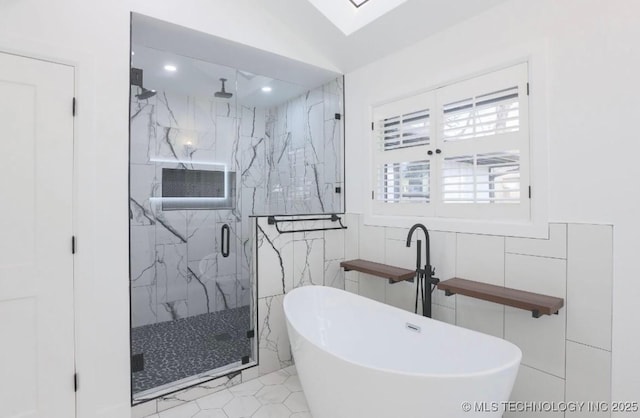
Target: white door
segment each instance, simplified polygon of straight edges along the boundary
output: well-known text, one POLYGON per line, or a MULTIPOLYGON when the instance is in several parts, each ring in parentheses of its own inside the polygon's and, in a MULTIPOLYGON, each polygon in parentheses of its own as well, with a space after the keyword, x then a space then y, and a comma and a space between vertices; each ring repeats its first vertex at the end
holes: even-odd
POLYGON ((74 371, 74 335, 73 258, 71 251, 72 223, 73 128, 72 103, 74 88, 74 71, 72 67, 8 54, 0 53, 0 418, 71 418, 75 416, 74 371))

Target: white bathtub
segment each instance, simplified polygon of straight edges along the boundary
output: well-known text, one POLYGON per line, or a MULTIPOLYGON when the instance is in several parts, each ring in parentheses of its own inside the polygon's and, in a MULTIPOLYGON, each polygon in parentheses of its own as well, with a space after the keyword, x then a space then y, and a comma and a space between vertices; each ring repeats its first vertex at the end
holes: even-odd
POLYGON ((413 314, 366 298, 333 288, 318 286, 308 286, 295 289, 284 298, 284 308, 292 350, 299 375, 313 418, 398 418, 501 417, 501 402, 508 400, 516 377, 522 354, 519 348, 504 340, 413 314), (471 402, 472 412, 463 411, 463 402, 471 402), (487 412, 473 411, 482 408, 487 412))

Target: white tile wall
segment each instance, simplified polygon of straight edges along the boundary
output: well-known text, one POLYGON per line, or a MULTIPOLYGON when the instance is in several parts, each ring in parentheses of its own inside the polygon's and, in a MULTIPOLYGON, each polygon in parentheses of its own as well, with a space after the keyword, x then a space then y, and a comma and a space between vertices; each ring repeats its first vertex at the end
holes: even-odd
MULTIPOLYGON (((324 235, 325 259, 328 260, 344 259, 345 255, 345 239, 347 234, 346 230, 333 230, 329 231, 325 231, 324 235)), ((344 219, 342 223, 345 223, 344 219)))
POLYGON ((340 266, 341 260, 329 260, 324 262, 324 285, 341 289, 345 289, 345 273, 340 266))
MULTIPOLYGON (((527 366, 521 365, 518 374, 511 397, 511 401, 534 401, 559 402, 564 401, 565 381, 562 379, 527 366)), ((504 418, 556 418, 564 417, 564 413, 560 412, 533 412, 520 411, 516 412, 505 412, 504 418)))
MULTIPOLYGON (((396 228, 387 228, 387 238, 384 242, 385 246, 385 259, 383 263, 412 270, 415 269, 416 257, 416 247, 415 243, 410 247, 406 247, 406 242, 402 237, 403 234, 406 239, 406 231, 396 228), (393 230, 393 234, 388 232, 393 230)), ((379 280, 385 283, 385 299, 386 303, 412 312, 415 310, 415 283, 407 282, 409 281, 390 284, 388 280, 380 278, 372 278, 372 280, 379 280)))
POLYGON ((415 300, 416 284, 408 281, 399 282, 391 284, 388 280, 377 278, 385 283, 385 303, 411 312, 415 312, 415 300))
MULTIPOLYGON (((390 240, 396 240, 404 242, 406 246, 406 237, 407 239, 409 229, 407 228, 385 227, 385 239, 390 240)), ((415 243, 417 240, 421 240, 424 246, 425 238, 423 234, 420 230, 416 230, 412 237, 412 245, 415 253, 415 243)))
POLYGON ((567 258, 567 224, 549 224, 549 239, 535 239, 508 237, 506 239, 506 253, 520 254, 544 257, 559 258, 567 258))
POLYGON ((385 235, 385 228, 381 227, 375 227, 364 225, 360 225, 359 250, 359 258, 360 258, 376 262, 381 262, 385 259, 384 255, 385 245, 384 247, 385 235))
POLYGON ((504 306, 489 302, 460 295, 456 295, 456 325, 502 338, 504 335, 504 306))
POLYGON ((362 273, 360 273, 359 278, 359 294, 361 295, 380 302, 385 302, 386 292, 386 282, 388 281, 382 278, 362 273))
MULTIPOLYGON (((531 312, 505 307, 505 338, 519 346, 523 352, 523 364, 527 365, 560 377, 564 377, 566 309, 561 309, 558 315, 544 315, 539 318, 533 318, 531 312)), ((564 298, 566 293, 566 260, 511 254, 507 254, 505 264, 505 286, 512 288, 564 298)))
MULTIPOLYGON (((436 269, 436 276, 443 280, 458 277, 566 298, 568 304, 556 315, 534 319, 529 312, 462 296, 446 297, 440 294, 434 298, 433 315, 435 319, 503 337, 516 343, 523 351, 523 360, 511 399, 522 401, 608 401, 611 383, 611 334, 612 227, 599 225, 551 224, 549 239, 541 240, 440 232, 432 231, 432 264, 436 269)), ((343 247, 328 235, 298 236, 295 250, 292 236, 280 236, 276 246, 284 256, 288 290, 294 286, 295 277, 308 278, 303 284, 315 283, 315 277, 323 277, 323 284, 329 285, 336 280, 341 253, 347 258, 362 258, 409 268, 414 268, 415 247, 405 247, 406 229, 363 226, 359 215, 347 214, 344 219, 349 229, 339 232, 337 241, 344 236, 343 247)), ((260 341, 260 368, 251 369, 238 378, 244 380, 282 368, 291 363, 291 358, 282 309, 282 286, 279 274, 266 274, 271 270, 280 271, 279 259, 261 255, 261 291, 259 303, 260 341), (265 274, 272 283, 262 283, 265 274)), ((346 290, 411 311, 414 306, 415 284, 405 283, 389 285, 387 280, 355 272, 342 274, 346 290)), ((504 417, 562 417, 562 412, 507 412, 504 417)), ((165 399, 155 405, 158 411, 182 402, 192 395, 187 394, 165 399)), ((278 393, 253 393, 253 397, 270 406, 269 399, 276 400, 278 393)), ((154 406, 141 406, 137 416, 153 410, 154 406)), ((287 408, 296 408, 296 399, 291 399, 287 408)), ((608 416, 587 414, 583 412, 571 416, 608 416)), ((234 406, 227 402, 229 412, 234 406)), ((237 405, 251 409, 251 405, 237 405)))
MULTIPOLYGON (((555 402, 577 400, 609 402, 611 379, 611 307, 613 226, 550 223, 548 239, 533 239, 430 231, 432 264, 441 280, 457 277, 565 298, 565 305, 558 314, 535 319, 530 312, 458 295, 447 298, 442 292, 434 291, 433 318, 509 339, 523 350, 523 360, 511 399, 555 402)), ((407 250, 404 243, 408 229, 365 226, 360 222, 357 240, 353 229, 347 233, 345 253, 374 261, 383 256, 386 263, 412 268, 415 263, 415 247, 407 250), (353 242, 360 244, 355 250, 353 242)), ((346 274, 345 289, 411 311, 415 300, 415 284, 408 283, 389 285, 383 279, 352 272, 346 274)), ((507 412, 504 417, 563 417, 563 412, 507 412)), ((583 417, 608 415, 589 414, 584 411, 566 415, 583 417)), ((349 214, 353 224, 360 216, 349 214)))
MULTIPOLYGON (((378 261, 386 264, 412 270, 416 268, 416 245, 414 244, 410 247, 406 247, 406 241, 388 238, 381 243, 384 247, 384 261, 378 261)), ((423 253, 422 258, 424 263, 424 247, 422 248, 423 253)))
MULTIPOLYGON (((603 402, 610 402, 611 384, 611 352, 577 343, 567 340, 566 401, 603 402)), ((608 417, 612 414, 603 411, 597 412, 578 411, 574 413, 567 413, 567 416, 578 417, 608 417)))
POLYGON ((568 315, 567 322, 567 338, 571 340, 605 349, 611 351, 612 294, 613 250, 613 227, 604 225, 592 225, 570 224, 569 229, 567 308, 568 315))
MULTIPOLYGON (((456 263, 457 233, 434 231, 430 233, 431 243, 431 262, 433 267, 435 267, 435 276, 441 280, 445 280, 456 276, 456 263)), ((455 309, 456 305, 456 297, 445 296, 444 292, 440 290, 433 291, 433 303, 439 305, 455 309)))
POLYGON ((456 313, 455 309, 439 305, 432 305, 432 316, 433 318, 450 324, 455 325, 455 317, 456 313))
MULTIPOLYGON (((351 280, 347 279, 345 279, 345 290, 352 293, 357 294, 359 294, 359 284, 358 280, 351 280)), ((351 272, 346 274, 355 274, 357 275, 359 273, 351 272)))
POLYGON ((505 307, 505 338, 520 347, 523 353, 522 364, 536 368, 559 377, 564 377, 565 371, 565 322, 566 318, 563 310, 557 315, 548 316, 544 315, 539 318, 533 318, 530 312, 512 308, 505 307))
POLYGON ((456 276, 461 278, 478 281, 495 285, 504 286, 505 237, 491 236, 468 234, 458 234, 457 239, 456 262, 456 276))
POLYGON ((359 252, 360 226, 360 216, 353 214, 344 214, 344 224, 348 227, 345 231, 345 245, 344 243, 345 256, 344 254, 346 260, 356 259, 359 258, 360 250, 359 252))
MULTIPOLYGON (((504 285, 505 238, 503 237, 468 234, 458 234, 457 238, 456 263, 456 277, 502 286, 504 285)), ((502 305, 462 296, 456 294, 456 324, 460 326, 499 337, 504 337, 504 309, 502 305)))

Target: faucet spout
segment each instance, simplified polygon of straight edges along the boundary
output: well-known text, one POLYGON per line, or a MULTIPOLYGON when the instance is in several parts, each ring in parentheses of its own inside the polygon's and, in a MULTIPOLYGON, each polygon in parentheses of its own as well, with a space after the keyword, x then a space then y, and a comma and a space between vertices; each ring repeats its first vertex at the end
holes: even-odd
POLYGON ((425 256, 426 264, 422 268, 421 257, 421 240, 417 239, 416 266, 417 285, 416 290, 415 312, 418 313, 418 300, 421 299, 422 305, 423 316, 431 317, 431 300, 432 286, 439 282, 438 278, 433 277, 434 271, 430 262, 430 239, 428 230, 423 224, 417 223, 411 227, 408 233, 406 241, 406 246, 411 248, 411 241, 414 233, 417 229, 421 229, 424 233, 426 239, 425 252, 425 256))
MULTIPOLYGON (((430 240, 429 233, 427 229, 423 224, 417 223, 411 227, 408 233, 406 241, 406 247, 411 247, 411 241, 414 233, 417 229, 421 229, 423 231, 426 238, 426 246, 425 251, 426 259, 426 265, 430 267, 430 240)), ((418 253, 418 260, 420 259, 420 255, 418 253)))

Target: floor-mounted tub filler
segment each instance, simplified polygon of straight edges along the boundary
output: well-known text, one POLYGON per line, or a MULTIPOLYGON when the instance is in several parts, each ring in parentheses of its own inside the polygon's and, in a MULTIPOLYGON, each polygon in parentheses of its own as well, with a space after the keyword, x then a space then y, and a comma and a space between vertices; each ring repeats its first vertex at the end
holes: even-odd
POLYGON ((513 344, 501 339, 421 316, 337 289, 319 286, 308 286, 295 289, 284 298, 284 309, 293 353, 300 380, 314 418, 400 418, 501 417, 503 404, 509 398, 522 356, 520 349, 513 344))

